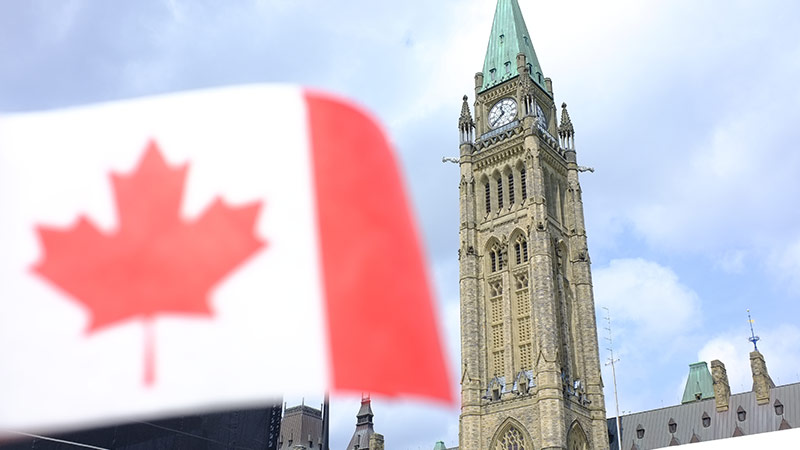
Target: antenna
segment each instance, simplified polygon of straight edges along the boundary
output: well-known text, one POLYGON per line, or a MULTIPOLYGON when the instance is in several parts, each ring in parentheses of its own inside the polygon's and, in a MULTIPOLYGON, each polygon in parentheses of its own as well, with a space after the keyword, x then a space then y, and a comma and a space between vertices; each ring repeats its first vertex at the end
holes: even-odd
POLYGON ((748 338, 749 341, 753 343, 755 352, 758 352, 757 345, 757 341, 759 341, 760 337, 755 335, 754 332, 753 325, 754 321, 751 317, 750 311, 748 307, 747 312, 748 316, 748 320, 751 332, 751 337, 748 338))
POLYGON ((610 354, 606 366, 610 365, 612 369, 612 375, 614 386, 614 390, 616 413, 616 433, 618 445, 618 448, 621 448, 622 442, 622 437, 620 433, 621 428, 620 425, 620 417, 615 368, 615 363, 619 362, 619 358, 615 359, 614 356, 612 334, 610 312, 608 307, 601 307, 605 310, 606 314, 605 318, 607 322, 606 330, 608 335, 605 338, 609 344, 607 348, 610 354))

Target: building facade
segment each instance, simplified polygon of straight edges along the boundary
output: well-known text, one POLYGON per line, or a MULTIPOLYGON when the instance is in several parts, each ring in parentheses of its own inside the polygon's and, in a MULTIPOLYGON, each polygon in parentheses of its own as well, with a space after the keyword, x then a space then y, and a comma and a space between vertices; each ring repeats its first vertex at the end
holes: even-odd
POLYGON ((308 406, 304 404, 291 407, 285 407, 284 410, 280 428, 280 436, 277 449, 281 450, 322 450, 323 446, 323 410, 308 406))
POLYGON ((705 362, 690 364, 690 371, 681 404, 657 409, 629 414, 620 417, 622 439, 616 439, 615 422, 613 418, 608 420, 612 450, 647 450, 692 443, 703 442, 790 429, 800 424, 800 383, 776 386, 769 375, 763 355, 757 349, 750 354, 753 387, 751 391, 732 394, 724 364, 718 360, 711 361, 711 372, 705 362))
POLYGON ((459 449, 464 450, 603 449, 609 446, 600 371, 592 283, 580 185, 573 126, 564 103, 559 126, 551 79, 544 77, 517 0, 498 0, 482 73, 475 74, 474 117, 465 95, 459 122, 460 142, 460 276, 462 356, 459 449))

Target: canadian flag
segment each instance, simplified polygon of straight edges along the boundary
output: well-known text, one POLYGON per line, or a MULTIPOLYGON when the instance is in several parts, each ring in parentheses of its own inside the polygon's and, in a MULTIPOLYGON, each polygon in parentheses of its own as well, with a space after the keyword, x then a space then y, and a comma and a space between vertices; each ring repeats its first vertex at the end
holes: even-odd
POLYGON ((90 424, 269 402, 286 393, 364 391, 392 396, 407 395, 452 402, 452 392, 422 250, 393 153, 382 130, 367 114, 345 101, 294 86, 239 86, 47 112, 0 116, 0 431, 80 427, 90 424))

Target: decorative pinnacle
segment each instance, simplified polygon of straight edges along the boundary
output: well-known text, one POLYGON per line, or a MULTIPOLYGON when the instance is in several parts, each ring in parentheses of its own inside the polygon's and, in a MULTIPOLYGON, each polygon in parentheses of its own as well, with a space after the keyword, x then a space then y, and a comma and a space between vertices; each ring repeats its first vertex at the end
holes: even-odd
POLYGON ((757 343, 760 339, 760 337, 756 336, 754 333, 753 325, 754 321, 751 317, 750 311, 751 310, 747 309, 748 319, 751 331, 751 335, 752 336, 747 339, 754 344, 754 349, 757 353, 758 349, 757 348, 757 343))
POLYGON ((461 114, 459 120, 459 128, 464 128, 465 125, 474 126, 474 123, 472 119, 468 102, 468 96, 464 94, 463 99, 461 114))
POLYGON ((558 130, 560 135, 566 135, 570 136, 574 134, 574 128, 573 126, 567 110, 567 104, 564 102, 562 105, 561 123, 558 130))

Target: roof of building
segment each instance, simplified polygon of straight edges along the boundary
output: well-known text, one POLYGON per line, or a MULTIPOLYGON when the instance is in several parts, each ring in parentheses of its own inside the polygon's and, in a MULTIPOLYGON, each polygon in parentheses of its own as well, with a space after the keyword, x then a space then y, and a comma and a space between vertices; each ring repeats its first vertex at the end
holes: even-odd
POLYGON ((519 53, 524 53, 530 68, 531 79, 546 91, 543 72, 539 63, 527 28, 517 0, 498 0, 484 63, 483 71, 484 79, 482 89, 486 89, 518 75, 516 58, 519 53))
POLYGON ((690 370, 683 395, 681 403, 689 403, 714 397, 713 380, 706 361, 690 364, 690 370))
POLYGON ((322 441, 322 414, 321 410, 303 404, 297 406, 285 408, 280 430, 280 436, 278 449, 291 449, 298 445, 302 445, 311 448, 317 448, 322 441))
POLYGON ((680 444, 688 443, 693 440, 701 442, 731 437, 735 435, 749 435, 778 430, 788 425, 793 428, 800 425, 800 382, 771 388, 769 404, 757 405, 755 393, 751 391, 730 395, 728 411, 717 412, 715 399, 709 399, 622 416, 621 423, 623 439, 621 449, 626 450, 632 448, 649 449, 669 446, 674 438, 680 444))
POLYGON ((346 450, 363 449, 367 449, 369 446, 369 440, 372 435, 375 434, 372 419, 374 415, 371 408, 370 396, 363 396, 362 399, 360 408, 357 415, 357 422, 355 431, 346 449, 346 450))

